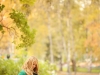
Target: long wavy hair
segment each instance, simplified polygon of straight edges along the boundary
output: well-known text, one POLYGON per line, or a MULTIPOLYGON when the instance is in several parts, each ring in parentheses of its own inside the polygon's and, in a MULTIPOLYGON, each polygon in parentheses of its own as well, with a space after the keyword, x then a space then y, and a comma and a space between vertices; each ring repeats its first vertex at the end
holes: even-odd
POLYGON ((38 73, 38 62, 37 58, 36 58, 33 56, 30 57, 30 58, 26 60, 26 61, 22 67, 22 68, 27 74, 28 75, 33 75, 33 73, 39 74, 38 73), (35 68, 33 70, 31 69, 33 64, 35 64, 35 68))

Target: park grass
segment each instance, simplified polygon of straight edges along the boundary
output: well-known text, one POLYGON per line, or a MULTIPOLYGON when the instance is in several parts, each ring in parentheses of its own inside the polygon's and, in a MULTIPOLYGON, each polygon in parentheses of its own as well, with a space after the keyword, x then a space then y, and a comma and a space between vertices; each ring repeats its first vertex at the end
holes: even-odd
MULTIPOLYGON (((86 68, 77 67, 77 72, 88 72, 88 69, 86 68)), ((100 73, 100 68, 92 68, 91 73, 100 73)))
MULTIPOLYGON (((88 69, 86 68, 77 67, 77 71, 80 72, 88 72, 88 69)), ((91 72, 94 73, 100 73, 100 68, 92 68, 91 72)))
POLYGON ((80 72, 87 72, 88 71, 87 68, 83 68, 77 67, 77 71, 80 72))
MULTIPOLYGON (((88 69, 86 68, 81 67, 77 67, 76 70, 78 72, 82 72, 87 73, 88 71, 88 69)), ((100 73, 100 68, 92 68, 91 73, 100 73)), ((66 72, 67 70, 67 68, 63 68, 63 71, 66 72)), ((72 70, 71 69, 71 71, 72 71, 72 70)))
POLYGON ((92 69, 92 72, 95 73, 100 73, 100 68, 98 69, 92 69))

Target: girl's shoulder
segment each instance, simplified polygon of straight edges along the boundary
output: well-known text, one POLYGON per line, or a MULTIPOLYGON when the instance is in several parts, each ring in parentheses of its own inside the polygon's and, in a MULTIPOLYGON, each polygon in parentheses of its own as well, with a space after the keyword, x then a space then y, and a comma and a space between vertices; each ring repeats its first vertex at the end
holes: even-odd
POLYGON ((18 75, 27 75, 25 71, 23 70, 21 70, 18 75))

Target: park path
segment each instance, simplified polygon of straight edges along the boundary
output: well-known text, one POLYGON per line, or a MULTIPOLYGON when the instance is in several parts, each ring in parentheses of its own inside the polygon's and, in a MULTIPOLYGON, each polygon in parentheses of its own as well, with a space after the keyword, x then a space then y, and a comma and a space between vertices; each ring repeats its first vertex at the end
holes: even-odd
MULTIPOLYGON (((77 75, 100 75, 99 73, 83 73, 79 72, 77 73, 75 74, 77 75)), ((67 75, 67 73, 65 72, 57 72, 57 75, 67 75)), ((71 75, 75 75, 74 73, 71 73, 71 75)))

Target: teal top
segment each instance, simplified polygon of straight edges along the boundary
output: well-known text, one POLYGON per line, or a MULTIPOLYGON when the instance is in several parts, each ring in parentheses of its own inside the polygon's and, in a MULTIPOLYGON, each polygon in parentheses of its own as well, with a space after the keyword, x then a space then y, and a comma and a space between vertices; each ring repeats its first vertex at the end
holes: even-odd
POLYGON ((20 71, 18 75, 27 75, 25 71, 23 70, 21 71, 20 71))

